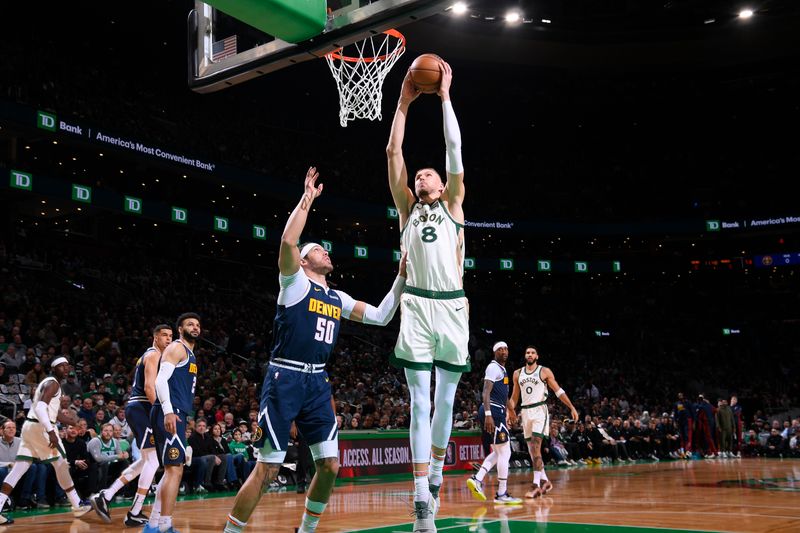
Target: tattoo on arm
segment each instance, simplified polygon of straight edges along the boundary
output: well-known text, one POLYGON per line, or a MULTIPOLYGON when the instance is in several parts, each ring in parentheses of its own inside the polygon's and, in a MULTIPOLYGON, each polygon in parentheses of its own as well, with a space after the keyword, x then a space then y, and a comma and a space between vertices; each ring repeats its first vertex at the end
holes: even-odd
POLYGON ((300 206, 302 210, 307 211, 310 205, 311 201, 311 200, 308 194, 304 194, 301 200, 301 202, 300 206))

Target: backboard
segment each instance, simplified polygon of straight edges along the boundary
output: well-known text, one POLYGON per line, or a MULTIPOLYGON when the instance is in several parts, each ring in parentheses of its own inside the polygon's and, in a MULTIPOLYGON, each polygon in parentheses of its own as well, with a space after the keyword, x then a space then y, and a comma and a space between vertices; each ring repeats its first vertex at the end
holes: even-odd
POLYGON ((372 35, 442 12, 451 4, 453 0, 342 0, 328 1, 329 11, 326 27, 319 35, 298 43, 290 43, 264 33, 228 15, 201 1, 195 0, 195 7, 188 16, 189 85, 192 90, 202 93, 214 92, 307 60, 322 58, 328 53, 372 35))

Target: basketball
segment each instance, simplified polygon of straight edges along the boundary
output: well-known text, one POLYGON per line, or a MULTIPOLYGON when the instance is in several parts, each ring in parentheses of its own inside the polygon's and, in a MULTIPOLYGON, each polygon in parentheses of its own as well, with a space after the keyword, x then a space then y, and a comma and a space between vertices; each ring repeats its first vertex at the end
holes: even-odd
POLYGON ((419 56, 414 60, 409 69, 412 81, 417 88, 423 93, 432 94, 437 92, 441 81, 441 77, 440 64, 442 60, 438 55, 428 53, 419 56))

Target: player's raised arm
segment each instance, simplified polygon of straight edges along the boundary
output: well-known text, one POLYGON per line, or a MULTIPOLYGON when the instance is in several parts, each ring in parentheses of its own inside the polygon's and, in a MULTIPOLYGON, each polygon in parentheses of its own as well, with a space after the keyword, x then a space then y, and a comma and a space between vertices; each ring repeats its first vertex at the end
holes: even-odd
POLYGON ((342 302, 342 316, 347 319, 372 325, 386 326, 392 319, 400 302, 401 296, 405 287, 406 275, 406 254, 403 255, 400 261, 399 272, 390 290, 377 307, 362 301, 357 301, 343 291, 337 290, 342 302))
POLYGON ((558 384, 555 379, 553 373, 550 369, 545 367, 540 373, 542 380, 546 382, 550 389, 554 391, 556 395, 570 410, 572 419, 577 421, 578 415, 577 411, 571 402, 566 393, 558 384))
POLYGON ((402 150, 402 146, 405 132, 406 118, 409 106, 421 93, 414 85, 408 72, 402 83, 401 93, 393 121, 388 144, 386 149, 387 155, 389 184, 394 203, 398 211, 399 216, 400 230, 404 226, 411 207, 414 203, 414 196, 408 186, 408 176, 402 150))
POLYGON ((322 193, 323 185, 315 185, 319 175, 315 167, 310 167, 305 177, 305 190, 298 204, 288 218, 281 240, 279 255, 279 270, 282 275, 289 276, 297 273, 300 267, 300 253, 297 244, 304 228, 313 201, 322 193))
POLYGON ((446 187, 442 197, 447 202, 448 208, 453 215, 457 222, 465 222, 462 207, 465 194, 464 181, 464 171, 461 153, 461 136, 459 127, 450 97, 450 88, 452 81, 452 69, 448 63, 441 61, 440 66, 442 76, 438 92, 442 101, 444 132, 444 136, 446 144, 446 162, 447 180, 446 187))

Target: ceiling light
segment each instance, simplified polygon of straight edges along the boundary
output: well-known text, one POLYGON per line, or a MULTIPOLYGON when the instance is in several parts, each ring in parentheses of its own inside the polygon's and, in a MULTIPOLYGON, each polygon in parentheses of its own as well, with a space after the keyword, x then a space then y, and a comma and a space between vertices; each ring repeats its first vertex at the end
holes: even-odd
POLYGON ((464 14, 467 10, 467 6, 465 2, 457 2, 452 6, 452 10, 454 14, 464 14))
POLYGON ((507 22, 512 23, 518 22, 520 20, 520 16, 519 12, 513 11, 506 13, 505 19, 507 22))
POLYGON ((752 17, 754 12, 750 9, 744 9, 739 12, 739 18, 744 19, 748 19, 752 17))
POLYGON ((550 24, 553 22, 549 19, 541 19, 541 22, 545 24, 550 24))

